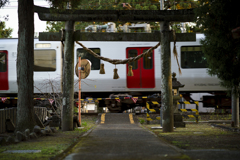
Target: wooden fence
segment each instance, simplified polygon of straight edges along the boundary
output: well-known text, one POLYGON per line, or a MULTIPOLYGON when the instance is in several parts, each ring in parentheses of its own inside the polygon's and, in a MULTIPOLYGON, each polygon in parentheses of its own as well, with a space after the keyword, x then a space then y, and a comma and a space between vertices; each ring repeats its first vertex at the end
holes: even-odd
MULTIPOLYGON (((15 126, 16 126, 17 118, 17 107, 13 107, 13 108, 0 109, 0 133, 2 133, 6 132, 6 120, 9 119, 12 121, 15 126)), ((39 118, 43 123, 47 115, 47 108, 43 107, 34 107, 35 114, 38 115, 39 118)))

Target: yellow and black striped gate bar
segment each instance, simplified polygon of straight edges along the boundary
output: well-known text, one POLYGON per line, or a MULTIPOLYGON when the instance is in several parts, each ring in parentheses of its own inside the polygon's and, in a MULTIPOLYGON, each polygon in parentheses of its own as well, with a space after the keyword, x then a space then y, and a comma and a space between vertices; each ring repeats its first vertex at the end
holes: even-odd
MULTIPOLYGON (((151 96, 138 96, 134 97, 130 96, 118 96, 120 97, 106 98, 91 98, 81 99, 81 101, 89 101, 102 100, 117 99, 121 99, 119 100, 124 99, 129 99, 134 98, 141 99, 154 98, 151 96)), ((157 98, 161 98, 159 97, 154 97, 157 98)))
MULTIPOLYGON (((150 101, 152 102, 148 101, 146 103, 147 112, 146 115, 147 116, 146 121, 147 119, 147 124, 149 124, 151 120, 152 121, 154 120, 151 118, 149 113, 151 112, 155 112, 160 111, 160 107, 159 109, 151 109, 150 106, 152 104, 156 105, 161 103, 156 101, 150 101)), ((158 116, 157 118, 156 116, 156 120, 160 120, 160 116, 158 116)))
POLYGON ((179 100, 177 104, 196 104, 196 110, 195 108, 196 112, 195 110, 196 114, 195 118, 196 116, 196 123, 198 123, 198 119, 199 113, 198 111, 199 107, 199 102, 197 101, 187 101, 179 102, 179 100))
MULTIPOLYGON (((148 113, 152 112, 155 112, 160 111, 160 107, 159 109, 151 109, 150 106, 152 104, 161 104, 160 102, 154 101, 148 102, 150 101, 146 102, 147 114, 146 112, 147 120, 147 124, 150 124, 148 123, 154 119, 150 118, 150 114, 148 113)), ((196 114, 194 115, 184 115, 185 117, 194 118, 195 116, 196 120, 196 123, 198 123, 198 119, 199 113, 197 109, 179 109, 177 110, 183 113, 186 112, 193 112, 196 114)), ((189 101, 186 101, 182 102, 178 102, 178 104, 194 104, 198 105, 198 101, 188 102, 189 101)), ((157 120, 160 120, 160 117, 156 117, 157 120)))
POLYGON ((198 107, 199 103, 198 101, 185 101, 181 102, 183 101, 180 102, 179 100, 177 104, 196 104, 198 107))
POLYGON ((197 109, 179 109, 177 110, 183 113, 192 112, 196 115, 191 114, 189 115, 183 115, 183 117, 194 118, 195 116, 196 120, 196 123, 198 123, 198 119, 199 113, 197 109))
MULTIPOLYGON (((134 98, 141 99, 156 98, 162 98, 159 96, 134 96, 136 97, 128 96, 118 96, 120 97, 108 98, 91 98, 81 99, 81 101, 86 101, 97 100, 101 100, 116 99, 129 99, 134 98)), ((199 102, 197 101, 185 101, 183 102, 178 102, 178 104, 194 104, 198 105, 199 102)), ((52 98, 33 98, 36 100, 47 100, 52 98)), ((14 99, 18 99, 18 97, 0 97, 1 100, 1 98, 14 99)), ((159 104, 162 102, 158 102, 159 104)), ((77 101, 79 100, 77 99, 76 99, 77 101)))

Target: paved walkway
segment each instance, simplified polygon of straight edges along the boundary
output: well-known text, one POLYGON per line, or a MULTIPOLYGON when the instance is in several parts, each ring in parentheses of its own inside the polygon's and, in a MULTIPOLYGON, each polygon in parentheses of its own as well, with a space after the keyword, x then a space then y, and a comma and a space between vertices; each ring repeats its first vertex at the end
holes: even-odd
POLYGON ((141 128, 138 124, 135 123, 132 114, 127 114, 108 113, 103 115, 102 113, 100 123, 89 135, 85 137, 73 148, 73 152, 66 157, 65 160, 79 160, 77 159, 86 160, 147 160, 151 160, 178 159, 182 154, 175 148, 165 143, 153 134, 145 129, 141 128))

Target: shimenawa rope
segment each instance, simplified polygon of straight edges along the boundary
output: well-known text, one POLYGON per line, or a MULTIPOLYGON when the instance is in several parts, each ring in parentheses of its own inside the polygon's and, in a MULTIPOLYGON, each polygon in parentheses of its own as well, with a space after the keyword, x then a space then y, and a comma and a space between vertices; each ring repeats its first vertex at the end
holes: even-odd
POLYGON ((81 43, 77 41, 75 42, 84 48, 83 49, 87 51, 87 52, 91 54, 95 57, 99 59, 103 60, 116 65, 117 64, 125 64, 130 63, 134 61, 136 61, 143 57, 143 56, 147 55, 153 51, 151 50, 158 48, 156 47, 160 46, 160 42, 155 46, 149 49, 145 52, 135 57, 131 57, 124 60, 115 59, 111 59, 100 56, 92 51, 92 50, 86 47, 81 43))

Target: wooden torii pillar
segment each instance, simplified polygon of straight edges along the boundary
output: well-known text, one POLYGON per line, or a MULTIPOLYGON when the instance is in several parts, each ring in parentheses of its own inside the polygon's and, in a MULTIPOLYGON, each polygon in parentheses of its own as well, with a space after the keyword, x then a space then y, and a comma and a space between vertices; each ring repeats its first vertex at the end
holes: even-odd
MULTIPOLYGON (((74 57, 73 52, 73 47, 74 41, 81 41, 86 40, 87 36, 89 41, 93 40, 98 41, 103 41, 107 40, 114 41, 124 41, 122 40, 131 41, 154 41, 161 41, 161 66, 162 70, 161 83, 161 102, 163 114, 162 120, 163 132, 173 132, 173 109, 172 90, 171 67, 171 56, 170 41, 173 41, 173 37, 169 30, 169 22, 190 22, 194 21, 194 13, 192 9, 184 10, 114 10, 74 10, 76 11, 67 10, 64 12, 59 13, 51 14, 49 9, 41 7, 35 6, 34 10, 38 13, 40 20, 47 21, 66 21, 67 23, 75 21, 102 22, 120 21, 143 22, 163 22, 163 28, 161 32, 161 36, 157 36, 153 33, 151 34, 147 33, 143 34, 135 33, 101 33, 105 35, 98 38, 97 34, 92 33, 90 37, 85 35, 91 33, 84 33, 76 32, 71 36, 65 35, 65 41, 71 43, 71 46, 69 43, 69 49, 64 49, 65 54, 64 61, 66 63, 73 63, 64 65, 69 65, 69 67, 64 66, 64 73, 68 73, 68 75, 64 74, 64 84, 67 85, 63 88, 63 92, 68 91, 68 97, 64 97, 65 102, 63 114, 65 114, 67 118, 62 119, 62 129, 65 131, 72 130, 72 117, 73 103, 70 102, 73 100, 73 76, 74 78, 73 70, 74 72, 73 61, 72 61, 74 57), (147 37, 152 37, 151 40, 145 38, 147 37), (70 54, 65 52, 69 50, 70 54)), ((61 41, 61 33, 43 33, 39 35, 39 41, 61 41)), ((195 41, 196 37, 190 37, 194 34, 184 34, 184 37, 177 33, 176 37, 176 41, 191 41, 195 41)))

